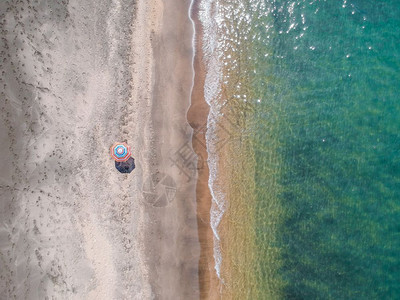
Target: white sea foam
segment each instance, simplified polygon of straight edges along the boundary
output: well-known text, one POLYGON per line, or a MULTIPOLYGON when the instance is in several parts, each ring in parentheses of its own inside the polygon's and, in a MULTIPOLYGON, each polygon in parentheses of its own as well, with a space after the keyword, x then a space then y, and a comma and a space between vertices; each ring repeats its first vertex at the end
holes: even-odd
POLYGON ((220 238, 218 232, 218 227, 221 221, 226 208, 226 201, 223 193, 218 184, 218 158, 216 150, 215 138, 220 106, 218 102, 221 91, 222 69, 220 58, 222 54, 221 47, 218 40, 218 30, 221 26, 222 19, 219 13, 220 9, 219 2, 215 0, 203 0, 200 5, 199 17, 203 27, 203 49, 205 61, 207 68, 204 90, 205 99, 210 107, 210 112, 208 118, 208 122, 206 139, 208 154, 208 165, 210 174, 208 183, 212 198, 212 204, 210 214, 210 220, 211 226, 214 236, 214 250, 215 270, 218 277, 222 282, 220 271, 222 261, 222 257, 220 245, 220 238))

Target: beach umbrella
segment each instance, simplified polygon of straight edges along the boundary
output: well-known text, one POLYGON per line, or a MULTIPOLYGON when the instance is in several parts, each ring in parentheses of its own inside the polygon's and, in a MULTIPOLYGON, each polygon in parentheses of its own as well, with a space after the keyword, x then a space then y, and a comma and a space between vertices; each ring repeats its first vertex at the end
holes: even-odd
POLYGON ((114 143, 114 144, 110 149, 112 158, 117 162, 123 162, 128 160, 131 156, 131 151, 129 146, 125 143, 114 143))
POLYGON ((135 158, 131 157, 126 161, 121 162, 115 161, 115 165, 116 169, 122 173, 131 173, 132 171, 135 167, 134 159, 135 158))

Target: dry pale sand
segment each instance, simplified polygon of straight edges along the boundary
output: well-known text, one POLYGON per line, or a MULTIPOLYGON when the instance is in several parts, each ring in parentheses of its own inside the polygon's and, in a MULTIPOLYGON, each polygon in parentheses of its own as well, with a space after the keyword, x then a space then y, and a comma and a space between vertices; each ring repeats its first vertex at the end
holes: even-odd
POLYGON ((186 120, 193 74, 191 67, 192 47, 191 43, 192 29, 188 16, 189 1, 168 1, 168 7, 160 0, 114 0, 26 1, 2 0, 0 4, 0 117, 0 299, 195 299, 199 297, 198 268, 199 249, 194 188, 196 181, 196 159, 191 148, 191 130, 186 120), (109 155, 109 148, 114 141, 126 141, 132 146, 137 168, 130 174, 118 173, 109 155))

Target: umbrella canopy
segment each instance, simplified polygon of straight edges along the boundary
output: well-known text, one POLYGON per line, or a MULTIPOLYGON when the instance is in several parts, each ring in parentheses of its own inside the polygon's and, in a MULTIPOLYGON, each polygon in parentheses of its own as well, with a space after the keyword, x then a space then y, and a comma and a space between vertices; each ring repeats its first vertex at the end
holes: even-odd
POLYGON ((117 162, 122 162, 126 161, 131 157, 131 153, 130 146, 129 146, 125 143, 114 143, 114 144, 110 149, 112 158, 117 162))

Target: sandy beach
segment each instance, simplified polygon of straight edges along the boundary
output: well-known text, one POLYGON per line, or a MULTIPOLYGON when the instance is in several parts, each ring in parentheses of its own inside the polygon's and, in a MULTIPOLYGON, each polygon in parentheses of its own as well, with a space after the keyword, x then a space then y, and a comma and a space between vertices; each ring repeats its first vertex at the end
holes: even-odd
POLYGON ((146 206, 145 212, 148 219, 153 221, 146 226, 146 249, 149 257, 153 257, 149 263, 150 271, 150 282, 153 288, 155 299, 198 299, 199 295, 198 270, 198 260, 200 251, 197 230, 195 186, 197 177, 196 172, 196 166, 197 158, 191 146, 192 130, 187 122, 186 114, 190 104, 190 94, 193 81, 192 61, 193 53, 192 45, 193 29, 189 17, 189 11, 190 1, 166 2, 163 9, 161 33, 153 39, 152 45, 154 50, 155 64, 154 69, 155 79, 153 93, 152 111, 150 126, 154 129, 151 150, 148 154, 148 170, 144 170, 145 187, 151 177, 154 183, 161 181, 171 182, 171 186, 176 186, 173 199, 156 199, 156 203, 146 206))
POLYGON ((0 47, 1 92, 0 158, 0 299, 197 299, 199 295, 198 263, 200 252, 197 229, 195 187, 197 159, 191 147, 192 130, 186 120, 192 84, 192 26, 188 17, 189 1, 165 4, 161 1, 87 1, 28 2, 4 1, 0 3, 1 38, 0 47), (129 175, 117 172, 108 150, 115 141, 126 141, 132 148, 137 168, 129 175))

